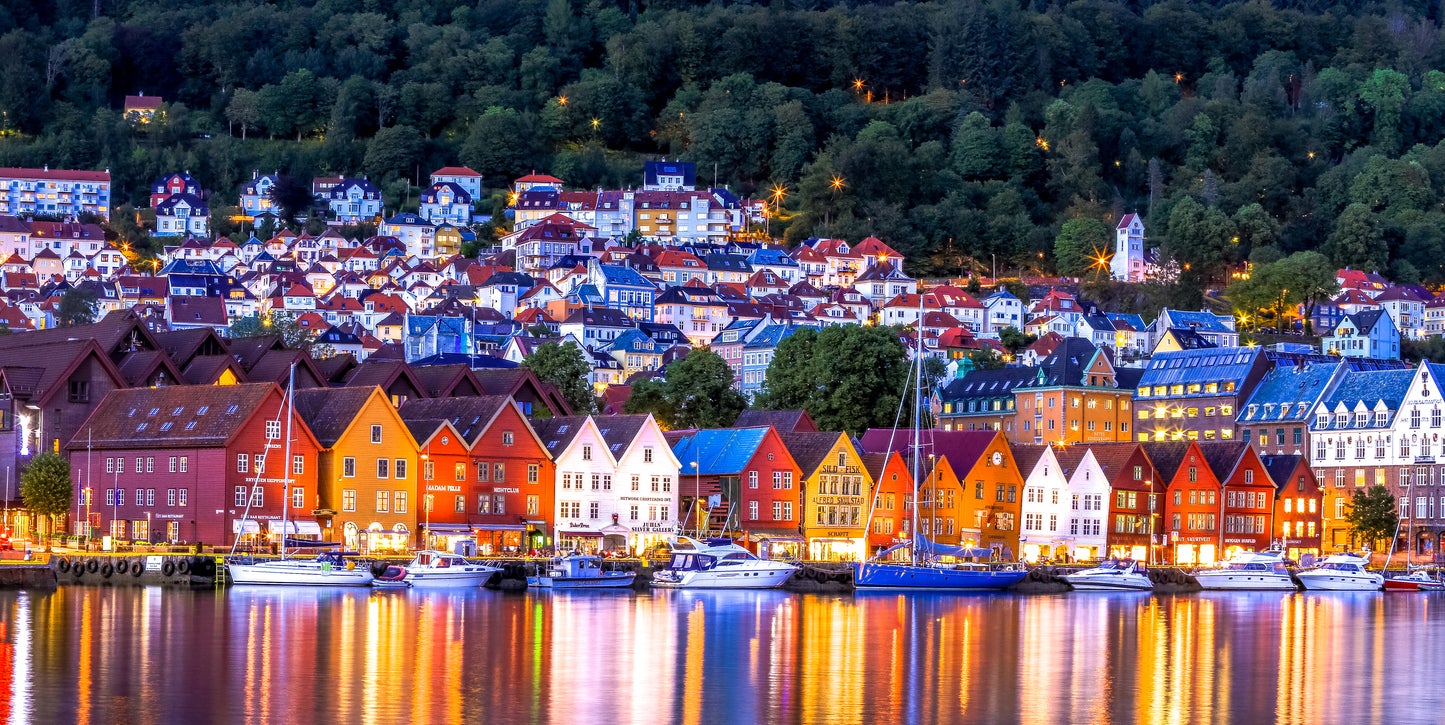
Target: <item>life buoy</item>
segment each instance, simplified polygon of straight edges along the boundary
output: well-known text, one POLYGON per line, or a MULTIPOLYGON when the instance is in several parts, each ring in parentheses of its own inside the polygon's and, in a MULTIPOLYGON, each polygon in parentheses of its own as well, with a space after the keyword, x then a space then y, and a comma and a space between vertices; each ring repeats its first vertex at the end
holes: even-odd
POLYGON ((99 562, 95 559, 90 559, 86 565, 86 570, 91 573, 97 572, 99 568, 99 562))
POLYGON ((182 558, 178 563, 176 568, 179 574, 183 575, 187 575, 191 572, 192 566, 189 558, 182 558))
POLYGON ((103 578, 110 578, 114 572, 115 568, 111 563, 107 562, 106 564, 100 567, 100 573, 103 578))
POLYGON ((174 575, 175 567, 174 563, 168 560, 163 563, 162 568, 162 573, 168 577, 174 575))
POLYGON ((67 558, 63 557, 57 561, 57 570, 61 573, 68 573, 71 567, 70 561, 67 558))

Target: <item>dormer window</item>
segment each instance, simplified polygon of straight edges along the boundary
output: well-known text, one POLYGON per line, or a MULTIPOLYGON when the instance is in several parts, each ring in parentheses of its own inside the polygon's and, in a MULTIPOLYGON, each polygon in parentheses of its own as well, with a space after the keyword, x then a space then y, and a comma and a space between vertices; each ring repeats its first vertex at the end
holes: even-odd
POLYGON ((1377 411, 1375 414, 1375 425, 1378 427, 1383 427, 1386 423, 1388 415, 1387 411, 1377 411))
POLYGON ((1346 427, 1348 423, 1348 413, 1341 412, 1336 414, 1335 419, 1335 427, 1342 429, 1346 427))

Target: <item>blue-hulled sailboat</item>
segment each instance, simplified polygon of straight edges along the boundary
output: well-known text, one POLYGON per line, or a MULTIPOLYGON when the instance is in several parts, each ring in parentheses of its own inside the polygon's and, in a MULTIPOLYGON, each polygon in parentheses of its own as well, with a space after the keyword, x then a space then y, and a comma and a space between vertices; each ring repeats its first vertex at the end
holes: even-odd
POLYGON ((913 481, 912 534, 909 540, 887 548, 868 561, 852 564, 855 588, 867 590, 887 589, 954 592, 1002 590, 1023 580, 1028 572, 1022 564, 987 563, 994 550, 955 546, 937 543, 918 532, 919 512, 919 494, 918 487, 921 438, 918 433, 922 417, 922 387, 923 345, 922 340, 923 292, 919 289, 919 332, 914 363, 915 385, 911 468, 913 481), (908 561, 888 561, 887 557, 905 549, 910 553, 908 561))

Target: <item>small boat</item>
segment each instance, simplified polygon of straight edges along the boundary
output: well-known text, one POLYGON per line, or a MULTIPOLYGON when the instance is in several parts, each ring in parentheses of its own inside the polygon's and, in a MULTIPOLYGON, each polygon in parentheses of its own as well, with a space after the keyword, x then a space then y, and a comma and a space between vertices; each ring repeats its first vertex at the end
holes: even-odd
POLYGON ((374 578, 369 567, 347 559, 348 552, 323 552, 315 559, 241 560, 227 562, 227 569, 234 583, 238 585, 327 586, 370 586, 374 578))
POLYGON ((1142 591, 1152 590, 1154 586, 1144 563, 1130 559, 1108 559, 1096 567, 1062 577, 1076 590, 1085 591, 1108 591, 1119 590, 1142 591))
POLYGON ((393 565, 389 565, 380 576, 375 577, 372 584, 373 588, 384 588, 393 589, 408 588, 412 585, 406 581, 407 570, 403 567, 393 565))
POLYGON ((763 589, 780 587, 797 571, 798 567, 787 563, 761 559, 751 552, 727 539, 712 539, 705 543, 685 536, 677 536, 672 546, 672 558, 667 566, 654 572, 652 583, 654 587, 671 588, 763 589))
POLYGON ((1237 554, 1218 568, 1196 570, 1192 575, 1204 590, 1298 590, 1297 585, 1286 567, 1282 552, 1271 550, 1263 552, 1244 552, 1237 554))
POLYGON ((1424 592, 1445 590, 1445 582, 1434 576, 1428 571, 1424 569, 1417 569, 1404 575, 1384 579, 1383 588, 1385 592, 1424 592))
POLYGON ((527 584, 534 587, 558 589, 579 589, 624 588, 631 587, 636 577, 636 573, 631 571, 606 571, 601 568, 601 557, 578 553, 573 553, 548 561, 544 569, 535 576, 528 576, 527 584))
POLYGON ((1306 590, 1349 591, 1378 591, 1383 587, 1384 579, 1381 574, 1368 571, 1369 556, 1367 550, 1363 555, 1339 554, 1326 557, 1319 566, 1298 572, 1297 576, 1306 590))
POLYGON ((500 568, 468 561, 465 557, 452 553, 441 551, 419 551, 412 562, 405 567, 404 581, 416 588, 471 587, 479 587, 485 585, 500 568))

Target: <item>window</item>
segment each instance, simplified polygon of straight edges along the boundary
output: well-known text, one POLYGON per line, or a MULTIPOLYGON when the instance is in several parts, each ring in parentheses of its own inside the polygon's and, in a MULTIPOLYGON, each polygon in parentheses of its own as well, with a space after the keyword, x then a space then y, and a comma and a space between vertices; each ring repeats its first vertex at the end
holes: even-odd
POLYGON ((649 463, 653 461, 653 451, 652 447, 644 447, 643 452, 643 458, 644 462, 649 463))
POLYGON ((588 445, 584 445, 582 448, 582 460, 588 461, 592 460, 592 446, 588 445))
POLYGON ((292 489, 292 508, 297 509, 303 509, 305 506, 305 493, 304 488, 299 486, 292 489))
POLYGON ((303 455, 293 455, 292 473, 298 475, 304 474, 305 470, 305 459, 303 455))
POLYGON ((354 512, 356 509, 356 489, 343 489, 342 494, 342 510, 345 512, 354 512))
POLYGON ((253 454, 253 467, 255 472, 259 475, 264 473, 264 467, 265 459, 264 454, 253 454))
POLYGON ((251 505, 253 508, 264 507, 264 488, 258 485, 252 488, 251 505))
POLYGON ((372 425, 370 428, 370 439, 372 444, 380 444, 382 441, 382 425, 372 425))
POLYGON ((755 521, 759 519, 759 505, 757 501, 749 501, 749 519, 755 521))
POLYGON ((1244 480, 1245 484, 1252 484, 1254 479, 1254 474, 1253 470, 1246 470, 1244 473, 1244 480))
MULTIPOLYGON (((485 515, 491 513, 491 499, 489 495, 482 494, 478 496, 478 506, 477 513, 485 515)), ((563 517, 567 516, 568 504, 564 501, 561 505, 561 513, 563 517)))
POLYGON ((511 431, 504 431, 502 435, 502 446, 512 446, 514 443, 514 433, 511 431))
POLYGON ((356 476, 356 459, 353 457, 345 457, 343 460, 343 477, 352 478, 356 476))
POLYGON ((177 494, 176 489, 167 489, 167 506, 172 507, 176 506, 177 494))
MULTIPOLYGON (((490 480, 490 464, 487 462, 477 462, 477 479, 481 482, 486 482, 490 480)), ((580 483, 578 487, 580 488, 580 483)))
POLYGON ((1189 474, 1189 482, 1198 482, 1198 470, 1196 466, 1190 466, 1188 470, 1189 474))
POLYGON ((376 477, 380 479, 384 479, 389 477, 389 473, 390 463, 389 459, 381 458, 376 460, 376 477))
POLYGON ((245 473, 249 472, 249 465, 250 457, 244 453, 239 453, 237 456, 237 472, 241 473, 245 473))
POLYGON ((90 398, 90 381, 77 381, 73 380, 69 382, 68 398, 68 402, 73 403, 88 403, 90 398))
POLYGON ((155 504, 155 489, 151 488, 146 490, 146 501, 145 505, 152 508, 155 504))
POLYGON ((188 472, 188 456, 181 456, 179 460, 179 472, 184 473, 188 472))
POLYGON ((589 502, 589 518, 594 520, 599 518, 600 514, 600 506, 599 502, 589 502))
POLYGON ((540 501, 540 497, 537 495, 528 495, 526 498, 526 513, 529 515, 537 515, 539 511, 540 501))
POLYGON ((168 460, 168 472, 172 473, 176 473, 178 465, 178 458, 175 456, 170 456, 168 460))
POLYGON ((408 492, 404 490, 398 490, 394 492, 394 511, 397 513, 406 513, 408 504, 408 492))
POLYGON ((389 490, 379 490, 376 492, 375 507, 376 511, 382 513, 389 512, 390 507, 391 493, 389 490))
POLYGON ((275 440, 281 438, 281 425, 279 420, 267 420, 265 426, 265 436, 267 440, 275 440))
POLYGON ((399 480, 404 480, 407 475, 407 459, 395 459, 394 472, 394 477, 399 480))
MULTIPOLYGON (((759 478, 757 470, 748 471, 749 488, 754 489, 758 489, 758 482, 759 478)), ((777 486, 775 481, 775 483, 775 489, 777 486)))
MULTIPOLYGON (((493 471, 493 481, 498 483, 505 482, 505 464, 501 462, 497 462, 492 465, 493 471)), ((610 483, 610 475, 608 478, 610 483)))
POLYGON ((454 513, 465 513, 465 496, 461 495, 456 495, 454 501, 454 513))

